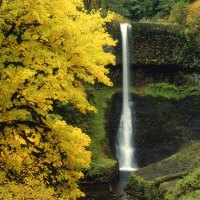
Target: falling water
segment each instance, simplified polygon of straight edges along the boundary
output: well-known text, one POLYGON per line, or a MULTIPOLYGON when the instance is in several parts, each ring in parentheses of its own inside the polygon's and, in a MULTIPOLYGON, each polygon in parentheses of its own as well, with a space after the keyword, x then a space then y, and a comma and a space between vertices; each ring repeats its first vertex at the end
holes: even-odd
POLYGON ((116 151, 117 157, 119 161, 119 166, 121 171, 132 171, 137 169, 137 167, 135 159, 135 151, 133 139, 133 135, 135 134, 132 124, 131 104, 129 96, 129 69, 130 67, 129 62, 129 58, 128 37, 128 33, 131 28, 131 24, 123 23, 125 24, 120 24, 120 26, 122 37, 123 62, 123 106, 122 113, 120 121, 120 125, 118 131, 116 141, 116 151))

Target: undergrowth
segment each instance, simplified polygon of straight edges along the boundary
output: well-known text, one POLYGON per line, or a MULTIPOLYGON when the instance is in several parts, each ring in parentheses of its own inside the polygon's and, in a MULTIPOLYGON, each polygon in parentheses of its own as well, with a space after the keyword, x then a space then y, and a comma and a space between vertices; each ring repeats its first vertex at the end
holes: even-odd
POLYGON ((155 97, 163 97, 169 99, 175 99, 177 100, 185 98, 186 96, 190 96, 199 95, 200 93, 200 87, 198 86, 191 86, 187 85, 183 86, 177 86, 166 83, 162 82, 164 83, 158 83, 149 85, 146 89, 145 91, 146 95, 149 95, 155 97))
POLYGON ((167 193, 166 198, 168 200, 199 200, 200 198, 200 167, 199 167, 194 170, 194 171, 190 173, 182 179, 178 181, 175 188, 171 191, 167 193))

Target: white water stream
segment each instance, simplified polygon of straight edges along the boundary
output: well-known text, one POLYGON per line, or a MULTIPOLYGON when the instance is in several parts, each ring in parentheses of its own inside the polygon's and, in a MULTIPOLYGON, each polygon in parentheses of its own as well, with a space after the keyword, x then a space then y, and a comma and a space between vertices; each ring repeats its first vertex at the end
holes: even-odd
POLYGON ((129 62, 129 56, 128 37, 128 33, 131 28, 131 25, 126 23, 122 23, 124 24, 120 24, 120 26, 122 37, 122 46, 123 68, 123 106, 122 111, 119 128, 118 131, 116 141, 116 154, 119 162, 119 166, 121 171, 133 171, 137 169, 137 166, 135 158, 134 137, 134 130, 132 121, 131 104, 129 96, 129 75, 130 75, 129 71, 130 67, 129 62))

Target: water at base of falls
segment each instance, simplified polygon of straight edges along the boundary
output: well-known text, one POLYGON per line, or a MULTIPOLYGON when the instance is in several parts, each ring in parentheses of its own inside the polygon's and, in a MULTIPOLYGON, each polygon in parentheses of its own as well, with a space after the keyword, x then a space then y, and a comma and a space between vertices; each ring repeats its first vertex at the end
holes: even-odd
POLYGON ((121 171, 125 171, 129 172, 130 170, 130 172, 133 171, 137 171, 139 169, 137 168, 122 168, 124 167, 118 169, 121 171))
POLYGON ((80 200, 111 200, 115 199, 122 200, 132 200, 133 198, 133 196, 128 196, 130 195, 126 194, 125 190, 124 190, 126 186, 131 172, 129 171, 120 171, 119 176, 119 181, 117 181, 110 183, 92 184, 87 185, 83 185, 79 188, 86 194, 86 197, 80 198, 80 200), (112 192, 110 191, 110 187, 112 188, 112 192))

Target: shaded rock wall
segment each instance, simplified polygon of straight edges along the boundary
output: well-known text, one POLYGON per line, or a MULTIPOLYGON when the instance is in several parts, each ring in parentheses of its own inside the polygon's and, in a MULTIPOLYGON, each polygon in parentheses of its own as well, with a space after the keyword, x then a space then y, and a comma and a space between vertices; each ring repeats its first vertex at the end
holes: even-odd
MULTIPOLYGON (((163 159, 177 152, 182 145, 187 143, 192 140, 200 139, 200 125, 199 121, 200 111, 200 97, 198 96, 188 97, 182 100, 177 101, 175 100, 168 100, 161 98, 146 97, 132 96, 132 100, 135 104, 131 107, 136 112, 132 112, 135 121, 136 135, 136 139, 135 137, 137 151, 136 154, 139 166, 142 167, 155 162, 163 159)), ((120 116, 122 108, 122 94, 117 94, 113 96, 113 98, 110 107, 107 111, 106 117, 108 118, 107 131, 109 135, 111 145, 113 148, 113 153, 115 154, 114 142, 117 131, 119 124, 120 116)))
MULTIPOLYGON (((143 87, 149 84, 153 83, 164 82, 168 82, 168 83, 177 85, 177 86, 185 84, 196 85, 200 85, 200 74, 198 69, 187 69, 180 66, 174 65, 144 65, 142 66, 132 66, 130 72, 130 77, 131 85, 134 86, 139 87, 143 87)), ((114 84, 115 87, 122 87, 122 66, 118 66, 115 68, 111 68, 111 72, 109 76, 114 84)))

